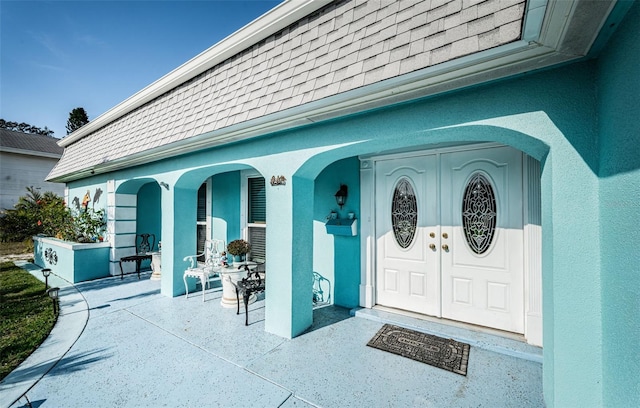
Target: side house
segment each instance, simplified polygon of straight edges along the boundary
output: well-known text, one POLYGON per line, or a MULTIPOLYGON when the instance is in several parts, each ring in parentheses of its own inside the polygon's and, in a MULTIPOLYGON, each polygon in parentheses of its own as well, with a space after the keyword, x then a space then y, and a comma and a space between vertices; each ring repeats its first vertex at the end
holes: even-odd
POLYGON ((267 258, 268 271, 265 330, 287 338, 299 335, 312 324, 312 282, 314 271, 332 283, 332 302, 347 307, 385 307, 489 327, 521 335, 524 341, 543 347, 544 395, 548 406, 640 406, 637 377, 640 355, 632 351, 640 334, 639 232, 640 154, 637 119, 640 115, 640 3, 624 1, 483 0, 329 1, 287 1, 63 139, 64 155, 47 179, 68 184, 69 198, 96 190, 105 191, 112 275, 119 273, 117 260, 132 253, 134 233, 152 233, 162 238, 162 294, 172 297, 183 294, 184 256, 192 254, 202 238, 230 240, 243 237, 255 244, 251 256, 267 258), (344 228, 326 228, 327 218, 343 219, 344 228), (346 202, 339 207, 335 194, 346 185, 346 202))
POLYGON ((12 209, 21 196, 25 195, 27 187, 33 187, 43 192, 50 191, 63 197, 65 189, 65 184, 45 181, 49 173, 54 167, 62 155, 63 148, 57 145, 58 139, 41 135, 19 132, 0 128, 0 209, 12 209))

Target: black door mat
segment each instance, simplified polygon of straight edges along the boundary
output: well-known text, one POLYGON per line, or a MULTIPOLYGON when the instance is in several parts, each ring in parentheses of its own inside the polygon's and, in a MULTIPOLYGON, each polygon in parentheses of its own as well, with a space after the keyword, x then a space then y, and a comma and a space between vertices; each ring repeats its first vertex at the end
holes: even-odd
POLYGON ((470 348, 469 344, 459 342, 452 339, 447 339, 389 324, 385 324, 372 339, 368 342, 368 346, 399 355, 459 374, 466 376, 470 348))

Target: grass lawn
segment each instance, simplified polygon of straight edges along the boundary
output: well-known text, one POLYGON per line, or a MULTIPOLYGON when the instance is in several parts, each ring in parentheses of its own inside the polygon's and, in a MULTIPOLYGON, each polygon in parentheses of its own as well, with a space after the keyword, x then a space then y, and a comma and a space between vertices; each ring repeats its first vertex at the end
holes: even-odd
POLYGON ((5 377, 23 361, 45 340, 55 323, 56 319, 53 314, 52 301, 45 292, 44 284, 26 271, 17 267, 11 262, 2 262, 0 266, 0 381, 5 377))

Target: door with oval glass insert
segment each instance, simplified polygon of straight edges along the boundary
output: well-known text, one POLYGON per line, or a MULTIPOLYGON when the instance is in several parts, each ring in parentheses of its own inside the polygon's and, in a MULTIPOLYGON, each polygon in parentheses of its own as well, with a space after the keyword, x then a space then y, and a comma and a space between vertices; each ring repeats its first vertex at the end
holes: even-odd
POLYGON ((514 332, 522 333, 524 325, 523 276, 522 177, 521 153, 508 147, 496 147, 376 161, 376 303, 392 307, 514 332), (415 200, 408 198, 412 192, 415 200))
POLYGON ((441 158, 442 178, 442 203, 441 207, 442 245, 448 245, 448 250, 441 251, 442 275, 442 317, 519 333, 524 333, 523 236, 522 170, 522 153, 509 147, 499 147, 443 154, 441 158))
POLYGON ((435 154, 399 159, 376 161, 376 235, 377 245, 376 302, 379 304, 436 316, 440 315, 440 277, 439 256, 436 250, 429 248, 436 245, 438 232, 437 211, 437 171, 435 154))

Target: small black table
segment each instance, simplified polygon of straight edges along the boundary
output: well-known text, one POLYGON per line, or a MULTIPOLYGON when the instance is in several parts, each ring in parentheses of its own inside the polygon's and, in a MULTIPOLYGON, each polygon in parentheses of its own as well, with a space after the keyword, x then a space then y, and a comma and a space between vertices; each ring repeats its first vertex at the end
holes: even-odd
POLYGON ((121 258, 119 263, 121 271, 121 279, 122 281, 124 275, 122 266, 122 262, 136 262, 136 272, 138 276, 139 280, 140 278, 140 270, 142 261, 147 260, 151 260, 153 255, 149 254, 138 254, 140 255, 135 255, 123 257, 121 258))
POLYGON ((250 296, 255 293, 259 293, 265 291, 265 279, 263 279, 259 277, 252 278, 248 277, 234 283, 232 282, 235 286, 237 301, 237 314, 239 314, 240 301, 239 296, 242 293, 245 309, 245 326, 248 326, 248 305, 250 296))

